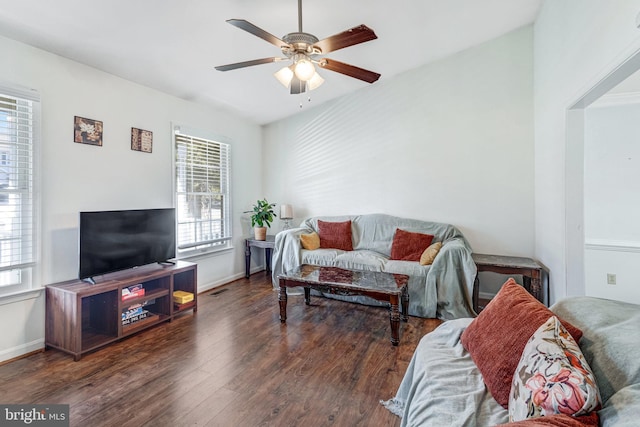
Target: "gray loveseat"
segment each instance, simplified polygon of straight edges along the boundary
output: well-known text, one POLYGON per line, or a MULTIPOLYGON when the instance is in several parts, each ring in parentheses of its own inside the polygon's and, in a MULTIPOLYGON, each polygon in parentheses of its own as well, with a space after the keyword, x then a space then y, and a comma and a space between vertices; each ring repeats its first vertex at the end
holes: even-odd
MULTIPOLYGON (((460 337, 473 319, 458 319, 441 324, 437 329, 423 337, 416 350, 402 382, 394 399, 384 402, 388 409, 402 417, 401 426, 453 426, 482 427, 508 423, 508 412, 492 396, 485 386, 482 375, 469 354, 461 344, 460 337)), ((582 330, 583 335, 579 343, 581 350, 595 375, 602 401, 602 407, 598 412, 600 426, 631 427, 640 425, 640 335, 640 305, 589 297, 571 297, 556 303, 550 310, 582 330)), ((568 425, 554 422, 545 425, 568 425)))
MULTIPOLYGON (((472 259, 470 246, 460 231, 452 225, 397 217, 384 214, 368 214, 364 215, 315 217, 304 220, 300 227, 280 232, 276 236, 272 265, 273 269, 273 286, 278 289, 278 275, 302 264, 307 264, 403 274, 409 275, 410 315, 429 318, 453 319, 474 316, 470 297, 476 273, 476 267, 472 259), (442 248, 431 265, 422 266, 416 261, 389 260, 394 234, 397 228, 407 231, 435 235, 433 242, 443 242, 442 248), (299 235, 318 231, 318 220, 329 222, 339 222, 351 220, 353 251, 344 251, 336 249, 326 249, 306 250, 302 248, 299 235)), ((365 297, 349 297, 334 295, 324 295, 328 297, 371 305, 380 305, 378 301, 365 297)))

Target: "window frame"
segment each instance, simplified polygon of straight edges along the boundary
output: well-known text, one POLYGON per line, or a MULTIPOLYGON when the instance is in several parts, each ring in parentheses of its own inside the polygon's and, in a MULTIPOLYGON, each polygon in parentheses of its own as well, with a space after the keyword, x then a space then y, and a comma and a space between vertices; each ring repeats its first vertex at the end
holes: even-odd
MULTIPOLYGON (((233 249, 233 226, 231 188, 231 155, 232 145, 228 138, 209 132, 180 124, 172 124, 172 133, 171 137, 172 149, 173 195, 173 204, 176 210, 176 258, 181 259, 210 254, 233 249), (181 212, 179 204, 182 191, 179 191, 178 166, 178 150, 177 135, 220 144, 226 146, 226 181, 225 186, 227 191, 213 192, 208 192, 209 195, 222 195, 222 199, 227 201, 221 208, 222 228, 228 234, 220 238, 205 241, 200 245, 196 245, 194 241, 188 243, 188 247, 180 248, 180 234, 181 212)), ((221 177, 221 185, 223 180, 221 177)))
MULTIPOLYGON (((30 224, 28 231, 21 227, 21 241, 25 242, 27 238, 26 246, 31 248, 27 257, 28 261, 23 262, 21 257, 21 261, 15 264, 15 269, 3 268, 3 271, 18 271, 20 279, 19 283, 4 286, 0 286, 0 305, 38 296, 43 288, 39 286, 41 224, 39 191, 40 185, 39 178, 40 164, 41 122, 41 100, 38 91, 12 84, 0 82, 0 96, 6 98, 12 98, 31 102, 31 124, 28 130, 30 134, 30 158, 26 167, 17 169, 21 177, 24 170, 28 171, 26 176, 19 179, 28 181, 26 193, 30 198, 30 224)), ((25 190, 19 188, 16 192, 24 192, 25 190)), ((11 163, 8 157, 6 163, 11 163)), ((21 214, 20 219, 25 217, 21 214)))

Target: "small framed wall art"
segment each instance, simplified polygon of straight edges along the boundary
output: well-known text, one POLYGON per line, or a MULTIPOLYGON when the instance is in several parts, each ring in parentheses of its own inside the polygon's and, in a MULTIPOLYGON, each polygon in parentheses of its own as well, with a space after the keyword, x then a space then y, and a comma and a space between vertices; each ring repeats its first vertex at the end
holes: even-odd
POLYGON ((152 131, 144 130, 131 127, 131 148, 132 150, 150 153, 152 152, 153 136, 152 131))
POLYGON ((103 140, 103 122, 101 121, 74 116, 74 142, 98 146, 102 146, 103 140))

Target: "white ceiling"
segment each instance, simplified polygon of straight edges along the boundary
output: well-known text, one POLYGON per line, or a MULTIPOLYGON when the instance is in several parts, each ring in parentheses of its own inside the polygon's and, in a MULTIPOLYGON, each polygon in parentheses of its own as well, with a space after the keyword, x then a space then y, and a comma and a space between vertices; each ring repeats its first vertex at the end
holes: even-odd
MULTIPOLYGON (((224 21, 231 18, 245 19, 279 38, 298 29, 297 0, 0 0, 0 34, 182 98, 231 109, 261 125, 300 112, 300 103, 306 108, 366 87, 368 83, 326 70, 319 70, 325 81, 323 86, 305 95, 292 95, 272 76, 284 63, 273 63, 225 72, 216 71, 213 66, 281 55, 278 48, 224 21)), ((363 23, 376 32, 378 39, 330 53, 328 57, 383 74, 378 83, 395 75, 497 37, 534 21, 543 0, 304 0, 303 5, 303 30, 322 39, 363 23)))

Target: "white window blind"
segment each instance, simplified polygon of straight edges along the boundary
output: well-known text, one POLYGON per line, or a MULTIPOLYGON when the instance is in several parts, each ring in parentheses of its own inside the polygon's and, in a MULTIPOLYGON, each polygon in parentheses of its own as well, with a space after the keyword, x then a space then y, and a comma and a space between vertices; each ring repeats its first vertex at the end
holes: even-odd
POLYGON ((36 256, 36 219, 34 203, 34 146, 37 140, 39 125, 39 97, 31 91, 23 91, 0 86, 0 294, 6 294, 31 288, 31 278, 36 256))
POLYGON ((230 152, 229 144, 198 137, 175 130, 175 175, 176 197, 177 237, 178 251, 200 250, 200 251, 227 245, 231 237, 232 224, 230 213, 230 188, 229 184, 230 152))

